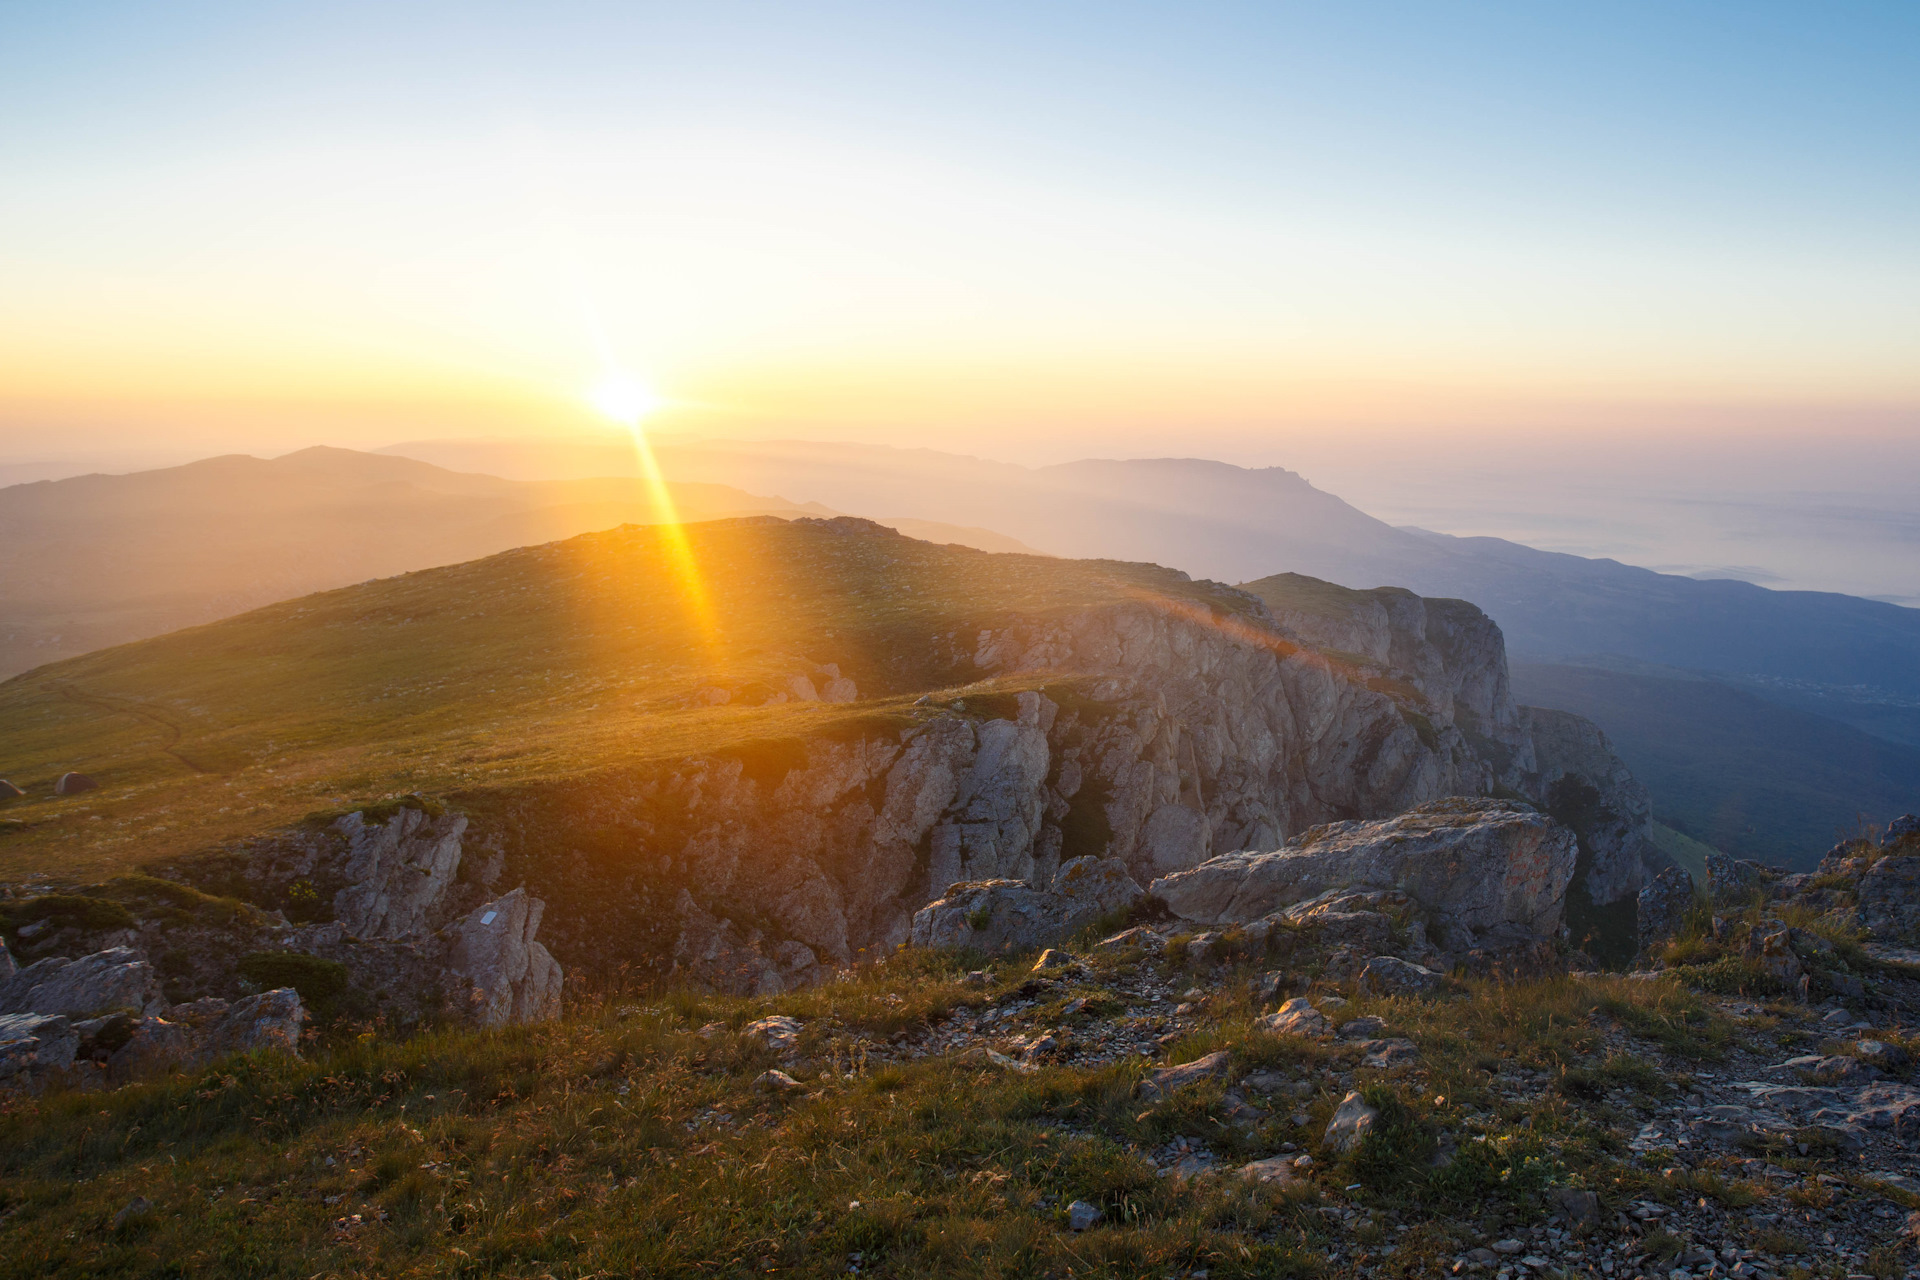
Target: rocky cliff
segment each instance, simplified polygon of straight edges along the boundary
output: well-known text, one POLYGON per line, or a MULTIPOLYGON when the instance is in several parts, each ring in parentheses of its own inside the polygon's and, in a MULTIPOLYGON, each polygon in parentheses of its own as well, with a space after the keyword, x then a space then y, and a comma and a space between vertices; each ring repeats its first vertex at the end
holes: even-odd
POLYGON ((571 963, 642 962, 736 989, 768 991, 812 980, 825 967, 908 941, 914 912, 958 881, 1014 880, 1045 890, 1067 860, 1109 859, 1142 885, 1224 853, 1278 849, 1292 835, 1325 822, 1392 815, 1452 795, 1504 795, 1556 813, 1581 839, 1569 924, 1622 928, 1630 955, 1647 800, 1591 724, 1513 704, 1499 629, 1471 605, 1392 592, 1352 593, 1363 607, 1344 623, 1323 608, 1310 622, 1227 587, 1200 603, 1155 600, 1002 621, 967 633, 963 666, 978 678, 956 696, 930 696, 870 731, 775 743, 501 804, 474 820, 507 850, 517 873, 555 906, 547 925, 557 951, 571 963))

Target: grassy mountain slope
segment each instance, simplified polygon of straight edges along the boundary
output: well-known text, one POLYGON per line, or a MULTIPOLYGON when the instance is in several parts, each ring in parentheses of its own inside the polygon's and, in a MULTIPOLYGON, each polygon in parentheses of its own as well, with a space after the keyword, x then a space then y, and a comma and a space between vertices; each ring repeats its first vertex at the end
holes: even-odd
POLYGON ((846 536, 850 523, 761 519, 695 523, 684 531, 706 603, 698 609, 681 586, 672 536, 658 526, 630 526, 306 597, 219 622, 45 666, 0 684, 0 774, 30 792, 0 812, 0 876, 53 868, 74 875, 257 831, 333 805, 417 788, 442 792, 561 776, 826 730, 836 724, 900 714, 913 696, 956 680, 935 655, 969 653, 978 629, 1013 614, 1041 614, 1149 594, 1205 599, 1212 589, 1155 566, 989 554, 894 536, 846 536), (860 703, 745 705, 828 662, 860 685, 860 703), (54 799, 52 780, 69 768, 96 777, 101 790, 54 799), (694 695, 713 684, 744 692, 730 705, 707 706, 694 695))
MULTIPOLYGON (((115 476, 97 475, 0 488, 0 674, 225 616, 310 592, 629 523, 651 523, 663 519, 642 483, 632 478, 523 482, 455 472, 410 459, 316 447, 272 460, 230 455, 175 468, 115 476)), ((671 486, 681 517, 695 520, 758 514, 832 516, 834 510, 751 494, 726 485, 692 482, 671 486)), ((1002 550, 1026 549, 1002 535, 919 522, 914 535, 1002 550)))
POLYGON ((1523 702, 1566 709, 1594 720, 1608 733, 1621 757, 1652 792, 1656 815, 1666 824, 1732 854, 1806 868, 1864 819, 1881 823, 1900 813, 1920 809, 1920 752, 1878 739, 1834 721, 1779 706, 1712 680, 1663 677, 1592 667, 1521 662, 1512 667, 1515 696, 1523 702))

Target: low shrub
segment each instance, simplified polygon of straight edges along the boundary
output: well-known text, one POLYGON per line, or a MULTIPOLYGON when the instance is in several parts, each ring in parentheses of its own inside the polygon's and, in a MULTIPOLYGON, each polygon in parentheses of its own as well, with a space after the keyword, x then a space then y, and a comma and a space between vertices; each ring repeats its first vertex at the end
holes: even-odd
POLYGON ((136 922, 123 904, 93 897, 71 894, 50 894, 0 905, 0 920, 9 932, 44 919, 60 927, 75 927, 94 930, 132 927, 136 922))
POLYGON ((238 965, 241 976, 262 990, 291 987, 298 991, 304 1003, 317 1014, 324 1017, 331 1016, 350 986, 349 972, 343 963, 303 953, 284 951, 254 953, 243 958, 238 965))

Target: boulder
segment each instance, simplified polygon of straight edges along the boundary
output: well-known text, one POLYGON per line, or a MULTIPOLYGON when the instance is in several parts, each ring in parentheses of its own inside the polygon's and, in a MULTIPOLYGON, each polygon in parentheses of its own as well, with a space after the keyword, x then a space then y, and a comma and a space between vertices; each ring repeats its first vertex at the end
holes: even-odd
POLYGON ((1747 957, 1756 961, 1766 973, 1804 998, 1808 987, 1804 968, 1792 945, 1796 931, 1783 923, 1764 921, 1754 927, 1748 938, 1745 950, 1747 957))
POLYGON ((1031 973, 1040 974, 1071 968, 1076 962, 1074 957, 1066 951, 1054 948, 1046 948, 1031 967, 1031 973))
POLYGON ((518 888, 500 898, 476 908, 455 925, 447 966, 456 1004, 479 1026, 493 1026, 549 1020, 560 1015, 563 970, 535 937, 546 903, 518 888))
POLYGON ((226 1014, 208 1028, 197 1055, 198 1060, 207 1061, 233 1053, 284 1052, 298 1056, 299 1039, 307 1014, 297 990, 289 987, 262 992, 233 1003, 226 1014))
POLYGON ((806 1086, 788 1074, 777 1069, 769 1069, 756 1078, 754 1082, 755 1087, 764 1092, 775 1094, 788 1094, 804 1092, 806 1086))
POLYGON ((1295 1179, 1294 1157, 1281 1155, 1250 1162, 1239 1169, 1236 1174, 1243 1180, 1258 1184, 1285 1185, 1295 1179))
POLYGON ((0 802, 24 796, 25 792, 19 787, 7 780, 0 779, 0 802))
POLYGON ((0 1082, 10 1086, 38 1083, 47 1073, 65 1070, 72 1066, 79 1043, 79 1036, 66 1016, 34 1013, 0 1014, 0 1082))
POLYGON ((1416 1043, 1404 1038, 1386 1038, 1362 1041, 1358 1046, 1363 1055, 1361 1065, 1372 1069, 1383 1069, 1412 1062, 1418 1058, 1419 1052, 1416 1043))
MULTIPOLYGON (((181 1020, 148 1017, 135 1021, 129 1039, 111 1054, 108 1060, 109 1075, 118 1082, 159 1074, 193 1057, 197 1047, 196 1026, 181 1020)), ((217 1000, 222 1015, 226 1012, 227 1002, 217 1000)))
POLYGON ((80 1017, 111 1010, 157 1011, 166 1005, 153 966, 130 947, 115 947, 74 960, 53 956, 18 970, 0 986, 0 1013, 62 1014, 80 1017))
POLYGON ((1744 900, 1763 884, 1763 869, 1755 862, 1735 859, 1717 850, 1711 850, 1704 856, 1708 875, 1708 892, 1714 903, 1732 903, 1744 900))
POLYGON ((1638 895, 1637 906, 1639 944, 1642 952, 1677 935, 1694 903, 1695 889, 1691 875, 1680 867, 1670 866, 1648 881, 1638 895))
POLYGON ((430 931, 440 922, 433 917, 459 869, 462 853, 461 838, 467 827, 467 818, 456 814, 435 815, 422 808, 403 804, 383 820, 370 820, 364 812, 347 813, 333 824, 333 831, 346 842, 346 855, 340 872, 349 883, 333 896, 334 917, 348 933, 362 939, 399 939, 430 931))
POLYGON ((1261 1008, 1278 1003, 1291 983, 1288 976, 1285 972, 1269 971, 1252 979, 1250 986, 1250 996, 1256 1007, 1261 1008))
POLYGON ((1378 1110, 1366 1103, 1358 1091, 1350 1091, 1340 1104, 1325 1130, 1323 1141, 1326 1146, 1337 1152, 1348 1152, 1360 1143, 1378 1118, 1378 1110))
POLYGON ((1558 929, 1578 852, 1574 833, 1541 814, 1504 801, 1456 797, 1423 805, 1395 818, 1378 821, 1348 821, 1312 828, 1277 852, 1225 854, 1188 871, 1155 880, 1149 891, 1181 918, 1208 923, 1247 923, 1335 889, 1399 890, 1424 911, 1443 913, 1474 930, 1514 923, 1545 935, 1558 929))
POLYGON ((1277 1012, 1256 1021, 1256 1026, 1271 1033, 1316 1037, 1326 1036, 1330 1029, 1327 1018, 1304 997, 1294 997, 1281 1006, 1277 1012))
POLYGON ((1920 941, 1920 855, 1896 854, 1878 858, 1858 880, 1856 892, 1858 919, 1862 927, 1880 940, 1920 941))
POLYGON ((55 782, 54 795, 63 796, 78 794, 96 789, 98 784, 94 779, 84 773, 68 772, 62 774, 55 782))
POLYGON ((1383 1036, 1387 1030, 1387 1022, 1376 1016, 1366 1016, 1343 1023, 1338 1030, 1338 1038, 1342 1040, 1366 1040, 1383 1036))
POLYGON ((1909 813, 1893 819, 1888 825, 1882 835, 1881 844, 1887 845, 1915 836, 1920 836, 1920 815, 1909 813))
POLYGON ((1361 992, 1403 996, 1427 995, 1439 989, 1445 980, 1441 975, 1419 965, 1388 955, 1379 955, 1371 958, 1359 975, 1358 984, 1361 992))
POLYGON ((914 946, 937 948, 971 947, 991 952, 1028 949, 1050 945, 1139 900, 1141 891, 1120 862, 1083 856, 1063 864, 1048 890, 1036 890, 1022 881, 1002 879, 966 882, 951 885, 942 898, 920 909, 913 916, 911 939, 914 946))
POLYGON ((784 1059, 797 1055, 802 1025, 797 1019, 786 1015, 772 1015, 750 1023, 740 1032, 744 1038, 757 1042, 784 1059))
POLYGON ((1069 1229, 1075 1232, 1085 1231, 1098 1224, 1104 1217, 1103 1211, 1097 1206, 1082 1200, 1076 1200, 1069 1204, 1067 1211, 1069 1229))
POLYGON ((1157 1100, 1166 1098, 1179 1089, 1206 1081, 1224 1079, 1230 1069, 1230 1057, 1225 1051, 1216 1051, 1188 1063, 1156 1069, 1140 1081, 1139 1093, 1142 1098, 1157 1100))

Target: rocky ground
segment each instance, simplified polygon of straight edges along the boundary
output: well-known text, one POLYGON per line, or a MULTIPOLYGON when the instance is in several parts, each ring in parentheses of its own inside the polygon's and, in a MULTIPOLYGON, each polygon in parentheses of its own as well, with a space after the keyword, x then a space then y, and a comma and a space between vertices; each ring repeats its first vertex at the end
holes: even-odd
MULTIPOLYGON (((1791 876, 1724 859, 1698 890, 1657 881, 1641 901, 1671 909, 1631 971, 1602 972, 1567 940, 1561 915, 1576 844, 1522 805, 1453 799, 1377 823, 1333 823, 1268 854, 1223 859, 1141 888, 1098 858, 1067 865, 1047 891, 1009 880, 960 885, 914 920, 915 946, 803 990, 751 997, 573 983, 565 1016, 512 1017, 513 983, 495 984, 501 1016, 452 1014, 402 1037, 339 1021, 321 1036, 257 1045, 221 1037, 288 1013, 285 993, 167 1005, 153 968, 128 950, 38 960, 0 982, 0 1005, 54 1003, 111 988, 128 1023, 195 1026, 192 1050, 129 1084, 21 1066, 0 1104, 0 1275, 556 1275, 1299 1276, 1797 1280, 1920 1277, 1920 969, 1913 951, 1920 822, 1836 849, 1813 874, 1791 876)), ((477 909, 390 892, 365 898, 369 918, 405 918, 406 939, 447 916, 433 943, 459 958, 490 910, 520 939, 538 922, 495 901, 477 909)), ((395 884, 412 886, 441 829, 423 818, 395 884)), ((62 1034, 106 1038, 76 1004, 62 1034)))

